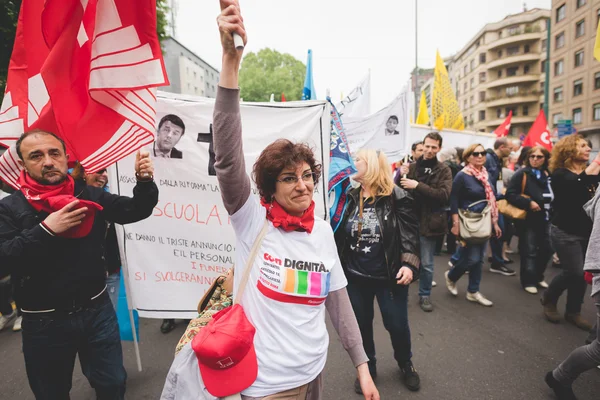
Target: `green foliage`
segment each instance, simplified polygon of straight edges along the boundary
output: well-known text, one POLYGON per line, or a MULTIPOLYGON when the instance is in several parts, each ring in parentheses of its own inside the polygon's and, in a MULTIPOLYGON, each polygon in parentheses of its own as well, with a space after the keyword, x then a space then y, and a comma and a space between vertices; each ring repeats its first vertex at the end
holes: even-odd
MULTIPOLYGON (((13 47, 21 0, 0 0, 0 105, 4 95, 9 63, 13 47)), ((160 41, 167 37, 167 30, 168 22, 167 17, 169 9, 167 0, 157 0, 157 33, 160 41)))
POLYGON ((286 100, 290 101, 302 99, 301 98, 306 70, 306 66, 300 61, 289 54, 282 54, 274 50, 267 48, 261 50, 256 54, 251 52, 246 55, 242 62, 239 78, 241 91, 240 95, 244 101, 269 101, 271 93, 275 95, 275 100, 280 102, 282 93, 285 94, 286 100))

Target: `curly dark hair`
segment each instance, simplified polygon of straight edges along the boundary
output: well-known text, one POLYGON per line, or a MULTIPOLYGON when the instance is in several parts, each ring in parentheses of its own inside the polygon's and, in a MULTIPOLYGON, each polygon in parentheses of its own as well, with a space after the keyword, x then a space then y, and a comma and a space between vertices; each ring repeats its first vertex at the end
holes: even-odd
POLYGON ((253 177, 259 191, 260 196, 267 202, 271 202, 276 189, 276 181, 281 171, 287 168, 294 168, 304 162, 308 164, 311 170, 316 174, 315 185, 318 184, 321 173, 321 165, 317 163, 313 151, 308 145, 300 143, 294 143, 286 139, 279 139, 266 147, 261 153, 254 164, 253 171, 253 177))

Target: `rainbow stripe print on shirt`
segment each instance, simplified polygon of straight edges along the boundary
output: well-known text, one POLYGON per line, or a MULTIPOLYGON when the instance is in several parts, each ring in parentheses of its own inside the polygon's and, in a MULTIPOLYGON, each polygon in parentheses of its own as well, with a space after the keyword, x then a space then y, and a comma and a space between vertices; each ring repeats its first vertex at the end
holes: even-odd
POLYGON ((291 268, 285 268, 285 281, 283 291, 287 293, 299 295, 308 295, 318 297, 326 297, 329 292, 330 286, 330 273, 313 272, 290 269, 291 268))

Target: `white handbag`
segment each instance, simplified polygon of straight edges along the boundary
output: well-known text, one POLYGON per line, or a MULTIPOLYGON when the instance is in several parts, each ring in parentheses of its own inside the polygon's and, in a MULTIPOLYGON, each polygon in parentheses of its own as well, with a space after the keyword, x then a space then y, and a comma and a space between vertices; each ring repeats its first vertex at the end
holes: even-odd
POLYGON ((492 235, 492 230, 491 207, 488 200, 481 200, 471 204, 465 209, 459 209, 459 215, 460 237, 468 244, 480 244, 489 240, 492 235), (480 212, 471 211, 470 208, 483 202, 487 203, 486 207, 480 212))

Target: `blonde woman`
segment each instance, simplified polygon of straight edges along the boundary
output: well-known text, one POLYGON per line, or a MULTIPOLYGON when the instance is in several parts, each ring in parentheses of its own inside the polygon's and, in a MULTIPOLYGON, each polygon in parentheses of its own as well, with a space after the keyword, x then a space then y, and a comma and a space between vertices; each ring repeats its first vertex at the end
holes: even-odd
MULTIPOLYGON (((341 262, 348 281, 348 294, 362 334, 364 349, 369 359, 369 369, 373 378, 377 376, 373 332, 374 300, 376 296, 386 329, 390 333, 395 358, 402 372, 405 385, 414 392, 420 388, 420 378, 412 364, 411 342, 407 306, 408 286, 419 274, 418 239, 418 227, 413 198, 404 190, 394 185, 386 156, 379 151, 362 149, 356 154, 355 162, 358 173, 353 178, 361 185, 349 193, 347 206, 340 227, 336 233, 336 242, 341 262)), ((360 394, 360 384, 356 380, 354 389, 360 394)))

